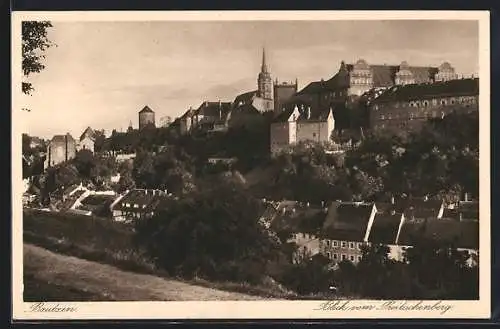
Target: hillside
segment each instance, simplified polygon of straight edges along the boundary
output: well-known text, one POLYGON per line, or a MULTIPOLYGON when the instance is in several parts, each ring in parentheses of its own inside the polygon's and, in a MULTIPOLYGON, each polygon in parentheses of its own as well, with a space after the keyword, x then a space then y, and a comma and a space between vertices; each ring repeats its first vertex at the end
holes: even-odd
POLYGON ((258 300, 263 298, 237 293, 229 292, 193 285, 174 280, 166 279, 150 275, 140 274, 124 271, 111 266, 89 261, 74 257, 57 254, 33 245, 24 244, 24 268, 25 284, 24 299, 28 301, 41 301, 35 297, 40 293, 36 290, 41 286, 50 294, 44 295, 43 300, 54 300, 58 298, 75 301, 186 301, 201 300, 205 301, 214 300, 258 300))

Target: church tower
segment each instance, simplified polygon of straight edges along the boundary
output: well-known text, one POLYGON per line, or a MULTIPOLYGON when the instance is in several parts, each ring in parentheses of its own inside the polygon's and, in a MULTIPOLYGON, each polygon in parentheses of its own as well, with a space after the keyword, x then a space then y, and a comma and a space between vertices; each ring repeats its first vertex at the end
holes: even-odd
POLYGON ((273 100, 273 85, 270 73, 269 73, 266 61, 265 49, 263 48, 262 58, 262 62, 261 71, 258 76, 258 97, 262 98, 266 100, 273 100))

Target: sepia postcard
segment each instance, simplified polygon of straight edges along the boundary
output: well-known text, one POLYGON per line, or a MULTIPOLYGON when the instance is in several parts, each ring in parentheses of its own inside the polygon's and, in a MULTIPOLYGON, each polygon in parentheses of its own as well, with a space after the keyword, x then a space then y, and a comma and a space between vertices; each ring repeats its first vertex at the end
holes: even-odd
POLYGON ((16 12, 12 14, 12 91, 13 264, 12 299, 14 320, 126 319, 423 319, 446 318, 477 319, 490 317, 490 59, 489 11, 294 11, 16 12))

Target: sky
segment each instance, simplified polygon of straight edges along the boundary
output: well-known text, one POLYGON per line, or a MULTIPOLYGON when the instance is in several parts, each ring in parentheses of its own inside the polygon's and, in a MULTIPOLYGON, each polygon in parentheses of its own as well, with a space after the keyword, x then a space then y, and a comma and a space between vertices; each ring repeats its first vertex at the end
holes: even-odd
POLYGON ((479 72, 478 54, 479 30, 477 21, 455 21, 415 20, 379 21, 318 21, 150 22, 53 22, 53 27, 49 29, 48 36, 57 46, 48 49, 45 54, 45 70, 29 77, 35 89, 31 96, 23 96, 22 101, 32 112, 22 112, 21 119, 26 133, 48 139, 57 134, 70 133, 77 138, 87 126, 110 133, 113 129, 126 131, 130 121, 137 128, 139 111, 147 105, 155 111, 157 123, 163 116, 178 117, 191 106, 196 109, 203 101, 232 101, 238 94, 256 89, 257 79, 261 63, 262 49, 265 45, 268 67, 274 80, 299 82, 299 89, 312 81, 329 78, 337 72, 342 60, 352 63, 361 58, 372 64, 397 65, 405 60, 411 65, 428 65, 437 66, 446 61, 450 62, 459 74, 470 76, 479 72))

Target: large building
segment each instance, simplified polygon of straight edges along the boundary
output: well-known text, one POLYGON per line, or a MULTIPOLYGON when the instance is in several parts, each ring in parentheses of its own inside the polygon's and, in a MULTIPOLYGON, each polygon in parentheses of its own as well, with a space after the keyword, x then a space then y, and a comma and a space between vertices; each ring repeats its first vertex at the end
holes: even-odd
POLYGON ((152 109, 147 106, 145 106, 139 113, 139 129, 143 129, 145 127, 150 125, 155 126, 155 113, 152 109))
POLYGON ((410 84, 402 86, 394 86, 384 91, 369 103, 369 123, 372 130, 378 131, 382 130, 391 131, 395 133, 414 131, 420 128, 425 121, 432 118, 441 118, 454 111, 469 113, 478 110, 479 84, 479 78, 471 78, 469 79, 462 79, 448 80, 431 83, 410 84))
POLYGON ((76 155, 76 143, 73 137, 68 133, 65 135, 56 135, 52 138, 47 147, 47 154, 46 159, 44 164, 44 168, 48 168, 67 161, 73 159, 76 155))
POLYGON ((397 65, 373 65, 362 59, 353 64, 346 64, 343 60, 338 71, 331 79, 311 82, 290 99, 291 103, 299 101, 308 104, 313 112, 318 111, 326 107, 332 107, 334 111, 339 107, 345 106, 349 98, 362 95, 374 89, 385 89, 393 86, 410 84, 429 83, 439 81, 449 81, 457 78, 455 70, 447 61, 438 67, 424 66, 411 66, 405 61, 397 65))
POLYGON ((293 109, 286 109, 277 116, 271 125, 270 138, 270 144, 271 153, 275 154, 288 147, 297 143, 307 141, 323 143, 330 142, 333 130, 335 129, 335 121, 331 107, 321 112, 313 113, 310 108, 303 105, 299 106, 296 105, 293 109))

